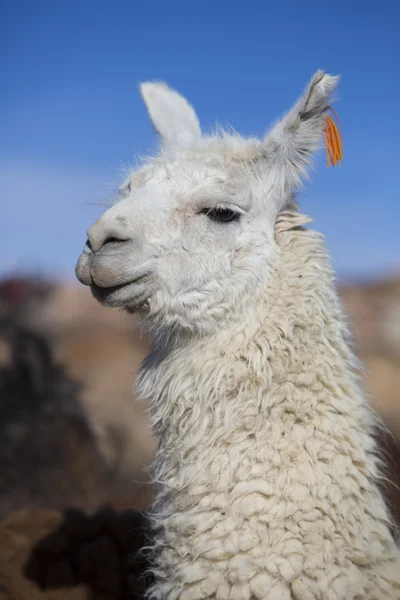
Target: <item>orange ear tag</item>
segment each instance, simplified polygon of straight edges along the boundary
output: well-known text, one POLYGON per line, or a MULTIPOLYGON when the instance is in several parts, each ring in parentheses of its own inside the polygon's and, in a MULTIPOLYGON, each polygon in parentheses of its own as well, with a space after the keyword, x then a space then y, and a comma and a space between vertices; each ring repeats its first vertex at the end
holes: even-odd
POLYGON ((334 166, 342 161, 343 155, 343 148, 340 129, 340 123, 339 118, 335 110, 331 107, 329 109, 333 114, 337 122, 337 126, 331 115, 327 117, 325 126, 323 132, 324 142, 326 151, 327 163, 327 167, 334 166))

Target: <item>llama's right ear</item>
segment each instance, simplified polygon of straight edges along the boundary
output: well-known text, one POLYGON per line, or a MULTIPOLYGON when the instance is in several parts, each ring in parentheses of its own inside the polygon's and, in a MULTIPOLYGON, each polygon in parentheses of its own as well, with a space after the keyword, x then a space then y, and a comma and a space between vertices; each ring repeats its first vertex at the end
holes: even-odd
POLYGON ((318 147, 322 139, 324 130, 327 124, 328 112, 334 91, 337 85, 339 77, 327 75, 322 71, 317 71, 301 98, 283 119, 279 121, 267 135, 262 144, 263 159, 268 165, 267 171, 271 180, 270 185, 282 199, 289 195, 300 185, 302 180, 307 174, 307 169, 313 154, 318 147))
POLYGON ((154 82, 145 82, 140 85, 141 94, 145 103, 151 120, 156 130, 160 134, 164 147, 183 146, 192 144, 201 138, 201 131, 198 119, 192 106, 187 102, 185 98, 162 83, 154 82))

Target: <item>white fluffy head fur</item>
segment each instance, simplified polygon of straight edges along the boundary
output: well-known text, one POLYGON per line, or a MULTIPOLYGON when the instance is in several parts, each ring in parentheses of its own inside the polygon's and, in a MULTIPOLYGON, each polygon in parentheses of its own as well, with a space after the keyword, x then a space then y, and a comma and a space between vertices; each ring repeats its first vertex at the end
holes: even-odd
POLYGON ((304 94, 291 111, 261 141, 223 133, 202 137, 195 111, 183 97, 162 83, 142 83, 141 91, 151 119, 162 140, 161 153, 130 174, 120 191, 120 198, 89 231, 90 248, 84 253, 77 270, 78 276, 84 283, 93 284, 94 293, 104 304, 142 311, 150 324, 158 329, 201 333, 213 331, 244 311, 249 299, 269 276, 270 258, 275 249, 274 226, 278 213, 293 203, 294 194, 306 172, 306 168, 321 138, 328 106, 338 79, 317 71, 304 94), (227 224, 212 219, 216 209, 229 210, 237 216, 227 224), (126 241, 118 246, 103 245, 109 238, 126 241), (141 284, 131 285, 139 276, 141 284))

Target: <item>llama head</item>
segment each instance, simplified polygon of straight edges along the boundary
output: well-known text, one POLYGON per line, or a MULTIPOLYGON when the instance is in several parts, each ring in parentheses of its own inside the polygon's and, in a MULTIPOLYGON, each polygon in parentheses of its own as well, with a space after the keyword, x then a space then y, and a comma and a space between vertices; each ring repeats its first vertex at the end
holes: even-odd
POLYGON ((293 202, 294 194, 305 176, 310 159, 320 143, 332 94, 338 79, 319 71, 313 77, 304 94, 287 115, 275 125, 262 140, 244 139, 235 134, 222 133, 203 137, 195 111, 182 96, 161 83, 143 83, 141 92, 154 126, 162 140, 160 153, 131 174, 120 189, 118 201, 89 229, 87 242, 78 262, 76 271, 80 282, 91 286, 94 296, 105 305, 125 308, 145 314, 159 327, 185 329, 198 332, 212 330, 234 314, 241 314, 268 279, 272 255, 277 251, 274 240, 274 225, 278 213, 293 202))

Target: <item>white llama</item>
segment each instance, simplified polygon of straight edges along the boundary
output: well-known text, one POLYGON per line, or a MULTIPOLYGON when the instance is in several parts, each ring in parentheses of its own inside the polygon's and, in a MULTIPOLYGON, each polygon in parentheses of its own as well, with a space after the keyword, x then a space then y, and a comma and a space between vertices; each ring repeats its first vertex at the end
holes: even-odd
POLYGON ((332 273, 321 236, 302 227, 309 220, 298 212, 293 197, 318 146, 337 79, 317 71, 300 102, 261 141, 225 134, 202 136, 194 109, 179 95, 161 83, 145 83, 140 87, 151 118, 162 139, 161 154, 131 174, 120 191, 120 199, 90 228, 87 243, 77 265, 77 276, 103 304, 141 313, 146 327, 155 333, 153 347, 139 374, 140 395, 149 402, 152 425, 160 440, 154 473, 161 486, 154 509, 154 572, 157 580, 149 595, 158 599, 366 600, 400 599, 400 553, 391 536, 389 518, 376 482, 379 476, 372 435, 374 420, 354 376, 355 360, 348 346, 348 334, 334 287, 332 273))

